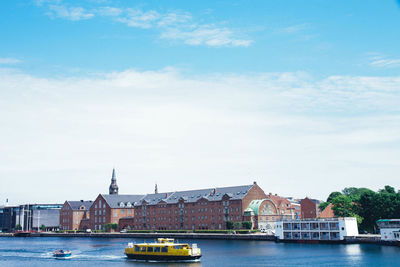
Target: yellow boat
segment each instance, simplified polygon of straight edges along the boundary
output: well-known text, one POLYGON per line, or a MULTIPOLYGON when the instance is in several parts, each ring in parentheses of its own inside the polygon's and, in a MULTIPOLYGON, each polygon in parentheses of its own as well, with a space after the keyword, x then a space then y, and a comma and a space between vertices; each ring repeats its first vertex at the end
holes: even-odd
POLYGON ((138 244, 128 243, 128 245, 125 249, 125 253, 128 258, 133 259, 150 261, 148 260, 161 261, 190 261, 199 259, 202 256, 200 248, 197 247, 197 244, 192 244, 192 246, 186 243, 174 243, 174 239, 164 238, 158 238, 156 243, 142 243, 138 244))

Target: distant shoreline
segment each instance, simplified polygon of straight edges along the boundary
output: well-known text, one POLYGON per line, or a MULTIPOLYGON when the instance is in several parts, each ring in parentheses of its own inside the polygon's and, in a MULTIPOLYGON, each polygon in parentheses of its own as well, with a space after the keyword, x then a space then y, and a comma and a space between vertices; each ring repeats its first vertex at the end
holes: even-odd
MULTIPOLYGON (((396 241, 383 241, 376 235, 362 235, 354 237, 347 237, 343 240, 278 240, 274 235, 258 234, 230 234, 208 233, 120 233, 116 232, 110 233, 56 233, 45 232, 41 233, 31 233, 28 237, 67 237, 74 238, 78 237, 95 238, 153 238, 166 237, 178 239, 197 239, 220 240, 233 240, 256 241, 271 241, 279 243, 289 243, 312 244, 371 244, 387 246, 400 246, 400 242, 396 241)), ((14 237, 14 233, 0 233, 0 237, 14 237)))

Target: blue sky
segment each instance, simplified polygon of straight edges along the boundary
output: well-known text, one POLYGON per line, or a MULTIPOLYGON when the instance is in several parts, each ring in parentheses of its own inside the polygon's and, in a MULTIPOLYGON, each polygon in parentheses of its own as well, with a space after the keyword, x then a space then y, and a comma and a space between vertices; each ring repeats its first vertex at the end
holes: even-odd
POLYGON ((318 75, 392 75, 398 72, 400 55, 398 50, 399 36, 399 5, 394 1, 309 1, 229 1, 63 1, 39 1, 2 1, 0 5, 2 18, 0 22, 3 41, 0 46, 2 57, 16 58, 24 62, 19 67, 44 75, 80 69, 95 71, 111 71, 132 68, 144 70, 173 66, 195 72, 266 72, 305 71, 318 75), (378 64, 373 64, 379 60, 385 60, 378 64))
POLYGON ((106 193, 112 168, 116 166, 118 182, 122 193, 142 193, 151 191, 156 181, 161 191, 166 191, 252 183, 255 179, 266 191, 285 196, 325 198, 331 191, 340 190, 347 186, 364 186, 376 190, 388 184, 399 188, 400 124, 400 5, 398 1, 119 1, 6 0, 0 2, 0 126, 0 176, 5 185, 0 188, 0 206, 7 197, 12 203, 31 202, 49 202, 93 198, 99 193, 106 193))

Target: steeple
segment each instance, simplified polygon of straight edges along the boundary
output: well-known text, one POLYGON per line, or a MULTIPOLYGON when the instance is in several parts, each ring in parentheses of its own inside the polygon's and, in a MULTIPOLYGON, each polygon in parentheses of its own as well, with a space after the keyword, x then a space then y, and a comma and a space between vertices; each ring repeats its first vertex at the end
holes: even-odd
POLYGON ((113 167, 112 176, 111 183, 109 189, 109 193, 110 195, 114 194, 118 194, 118 187, 116 181, 115 169, 113 167))
POLYGON ((158 194, 158 190, 157 183, 155 185, 155 194, 158 194))

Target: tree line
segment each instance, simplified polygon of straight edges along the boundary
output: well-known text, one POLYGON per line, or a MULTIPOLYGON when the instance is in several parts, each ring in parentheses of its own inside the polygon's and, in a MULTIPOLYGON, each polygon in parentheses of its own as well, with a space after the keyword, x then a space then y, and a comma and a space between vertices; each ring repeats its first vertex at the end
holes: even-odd
POLYGON ((332 203, 335 216, 340 217, 356 217, 360 228, 362 230, 370 232, 377 232, 377 228, 376 221, 380 219, 389 219, 400 218, 400 191, 396 192, 394 188, 388 185, 376 192, 367 188, 361 188, 349 187, 342 190, 342 192, 333 192, 328 196, 327 201, 320 204, 320 210, 324 209, 331 203, 332 203))

